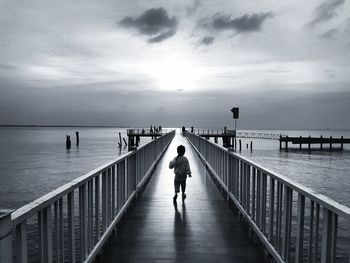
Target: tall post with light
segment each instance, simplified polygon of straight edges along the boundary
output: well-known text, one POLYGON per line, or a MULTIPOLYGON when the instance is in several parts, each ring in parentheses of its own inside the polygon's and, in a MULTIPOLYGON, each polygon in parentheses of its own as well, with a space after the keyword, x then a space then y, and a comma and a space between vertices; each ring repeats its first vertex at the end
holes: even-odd
POLYGON ((237 128, 236 126, 236 122, 239 117, 239 108, 237 107, 235 107, 231 109, 232 114, 233 112, 234 126, 234 127, 235 132, 237 128))
POLYGON ((232 144, 234 145, 234 148, 236 148, 235 141, 236 136, 237 124, 237 120, 239 117, 239 108, 237 107, 233 107, 231 110, 232 114, 233 112, 234 126, 234 135, 232 144))

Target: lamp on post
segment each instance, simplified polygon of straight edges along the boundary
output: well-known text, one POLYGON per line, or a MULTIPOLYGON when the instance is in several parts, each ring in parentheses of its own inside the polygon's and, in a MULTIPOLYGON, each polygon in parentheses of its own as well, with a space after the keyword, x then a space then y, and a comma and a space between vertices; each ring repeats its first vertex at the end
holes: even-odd
POLYGON ((231 109, 231 111, 233 114, 234 123, 234 127, 235 133, 237 128, 236 125, 236 121, 239 117, 239 108, 237 107, 235 107, 231 109))

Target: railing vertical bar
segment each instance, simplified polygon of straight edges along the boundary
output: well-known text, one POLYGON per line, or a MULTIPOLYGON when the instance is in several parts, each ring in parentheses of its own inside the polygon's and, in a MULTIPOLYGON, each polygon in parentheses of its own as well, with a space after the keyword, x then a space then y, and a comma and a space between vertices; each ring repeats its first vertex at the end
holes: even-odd
POLYGON ((311 263, 312 261, 313 241, 313 237, 314 233, 313 234, 314 220, 314 201, 312 200, 310 200, 310 215, 309 232, 308 249, 308 262, 311 263))
POLYGON ((51 213, 51 206, 49 205, 39 212, 39 227, 41 231, 40 232, 40 262, 45 262, 49 263, 53 261, 52 254, 52 242, 51 221, 50 217, 51 213))
POLYGON ((92 231, 93 223, 93 195, 93 191, 92 187, 93 185, 93 181, 91 180, 90 179, 87 183, 87 204, 88 202, 87 209, 87 241, 88 239, 87 250, 90 252, 92 250, 93 246, 93 235, 92 231))
POLYGON ((286 262, 289 262, 290 242, 291 234, 291 226, 292 206, 292 189, 285 185, 284 202, 283 223, 283 229, 282 250, 282 259, 283 257, 286 262))
POLYGON ((107 223, 107 187, 107 175, 106 171, 103 171, 102 174, 102 232, 104 233, 105 229, 106 231, 107 223))
POLYGON ((316 208, 315 215, 316 216, 315 221, 315 228, 314 243, 314 247, 313 262, 317 263, 316 262, 318 261, 318 256, 319 238, 319 229, 320 219, 319 221, 320 213, 320 206, 317 202, 316 204, 316 208))
POLYGON ((98 241, 100 237, 100 175, 97 175, 94 179, 95 186, 94 201, 95 217, 95 228, 94 243, 96 244, 98 241))
POLYGON ((74 212, 74 191, 73 191, 69 193, 68 194, 67 198, 68 206, 68 245, 69 261, 74 263, 75 261, 75 236, 74 217, 75 219, 74 212))
POLYGON ((64 224, 63 220, 64 216, 63 211, 63 200, 61 197, 59 200, 59 244, 60 258, 60 262, 64 262, 64 224))
POLYGON ((85 200, 86 202, 85 195, 86 188, 85 184, 84 184, 79 187, 79 212, 80 240, 80 253, 81 261, 85 261, 84 260, 86 256, 86 213, 85 200))
POLYGON ((257 170, 257 198, 256 202, 257 204, 256 219, 257 225, 261 230, 261 174, 260 170, 257 170))
POLYGON ((17 225, 16 228, 16 257, 17 263, 26 263, 28 262, 27 245, 27 220, 24 220, 24 221, 17 225))
POLYGON ((108 168, 107 173, 107 224, 108 226, 111 221, 111 217, 112 205, 111 199, 112 201, 111 194, 111 190, 112 186, 111 179, 111 169, 113 168, 108 168))
MULTIPOLYGON (((116 194, 115 196, 116 190, 115 192, 116 188, 115 186, 116 182, 115 178, 116 174, 115 176, 116 171, 115 170, 116 168, 114 164, 112 167, 112 190, 111 188, 112 192, 112 218, 114 218, 116 214, 115 210, 116 206, 116 199, 115 201, 116 194)), ((142 168, 142 174, 143 172, 143 159, 142 157, 141 170, 142 168)), ((142 148, 142 152, 143 154, 143 150, 142 148)))
POLYGON ((56 262, 59 262, 59 222, 58 201, 55 201, 54 204, 54 237, 53 244, 54 256, 56 260, 56 262))
POLYGON ((283 205, 283 184, 280 182, 278 182, 279 198, 278 196, 279 204, 279 212, 277 213, 278 217, 279 225, 277 229, 278 233, 277 232, 278 240, 278 250, 281 255, 282 245, 282 225, 283 209, 282 211, 283 205))
POLYGON ((298 200, 297 223, 296 242, 296 263, 302 262, 303 248, 304 227, 304 221, 305 201, 305 196, 299 193, 298 196, 298 200))
POLYGON ((239 201, 242 205, 243 203, 243 179, 242 181, 243 175, 243 162, 244 161, 240 160, 240 166, 239 181, 240 188, 239 191, 239 201))
POLYGON ((337 262, 336 261, 336 255, 337 241, 338 223, 338 215, 334 213, 332 213, 332 222, 331 239, 331 263, 337 262))
POLYGON ((246 207, 248 215, 251 215, 250 206, 250 200, 251 196, 250 189, 251 185, 250 181, 251 177, 250 174, 250 166, 247 162, 246 167, 246 190, 247 194, 246 203, 247 206, 246 207))
POLYGON ((273 236, 274 230, 273 232, 274 226, 274 217, 275 193, 275 182, 274 178, 270 177, 270 210, 269 227, 269 240, 273 245, 273 236))
POLYGON ((337 216, 332 212, 324 207, 323 208, 323 225, 322 244, 321 263, 331 263, 335 262, 336 247, 337 225, 337 216))
POLYGON ((267 194, 267 175, 264 173, 262 173, 262 202, 261 206, 262 210, 261 217, 262 231, 265 235, 266 233, 266 212, 267 194))
POLYGON ((256 220, 256 169, 257 168, 253 167, 252 172, 252 218, 255 222, 256 220))

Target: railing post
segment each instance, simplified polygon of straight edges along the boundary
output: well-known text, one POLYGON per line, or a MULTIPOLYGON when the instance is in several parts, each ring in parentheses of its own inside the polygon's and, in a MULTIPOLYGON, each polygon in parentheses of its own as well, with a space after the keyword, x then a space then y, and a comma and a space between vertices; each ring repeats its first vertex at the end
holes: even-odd
POLYGON ((75 234, 74 221, 75 217, 74 212, 74 191, 73 191, 69 193, 68 194, 67 198, 68 208, 68 234, 69 232, 68 239, 68 248, 69 258, 70 262, 74 263, 75 261, 75 234))
POLYGON ((305 196, 301 194, 298 194, 298 202, 297 225, 297 230, 296 235, 297 233, 296 240, 296 257, 295 262, 298 262, 296 263, 302 262, 303 249, 304 229, 305 201, 305 196))
MULTIPOLYGON (((26 263, 28 262, 27 247, 27 222, 25 219, 24 221, 16 226, 16 262, 21 263, 26 263)), ((0 257, 0 262, 2 262, 1 259, 2 261, 1 256, 0 257)), ((2 251, 0 251, 0 255, 1 255, 2 251)))
POLYGON ((40 262, 44 262, 47 263, 52 262, 52 242, 51 221, 51 207, 49 204, 49 206, 38 212, 38 224, 39 228, 40 248, 40 262))
POLYGON ((12 231, 11 214, 12 210, 0 210, 0 262, 12 262, 12 234, 11 236, 12 231))
POLYGON ((337 215, 325 208, 323 208, 323 227, 322 242, 322 246, 321 263, 331 263, 335 262, 336 250, 337 228, 337 215))
POLYGON ((284 194, 283 225, 282 249, 282 258, 286 261, 284 262, 289 262, 290 243, 291 235, 291 226, 292 206, 292 189, 285 185, 284 188, 285 189, 284 194))

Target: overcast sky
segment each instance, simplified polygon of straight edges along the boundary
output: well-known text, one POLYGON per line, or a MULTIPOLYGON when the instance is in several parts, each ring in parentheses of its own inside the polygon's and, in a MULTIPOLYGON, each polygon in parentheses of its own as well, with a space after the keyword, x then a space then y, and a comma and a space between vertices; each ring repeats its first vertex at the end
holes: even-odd
POLYGON ((240 106, 240 128, 293 128, 297 129, 322 128, 350 128, 350 0, 220 1, 171 1, 141 0, 137 1, 95 0, 0 0, 0 124, 87 125, 111 125, 140 126, 153 124, 172 127, 185 125, 206 126, 232 125, 231 107, 240 106))

